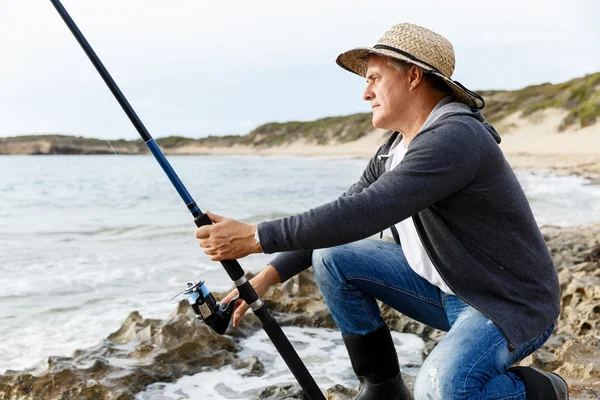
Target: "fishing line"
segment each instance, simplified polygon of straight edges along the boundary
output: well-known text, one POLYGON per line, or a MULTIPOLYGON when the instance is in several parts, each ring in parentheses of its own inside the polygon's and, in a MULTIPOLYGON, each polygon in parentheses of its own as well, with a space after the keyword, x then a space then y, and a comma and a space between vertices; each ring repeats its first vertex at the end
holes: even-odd
POLYGON ((115 155, 116 157, 117 155, 117 154, 109 140, 107 138, 107 141, 112 150, 115 155))

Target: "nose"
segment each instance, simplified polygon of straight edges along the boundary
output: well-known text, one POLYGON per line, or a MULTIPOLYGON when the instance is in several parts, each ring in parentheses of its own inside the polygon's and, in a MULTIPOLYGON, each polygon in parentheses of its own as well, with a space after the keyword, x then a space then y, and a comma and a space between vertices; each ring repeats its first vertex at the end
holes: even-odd
POLYGON ((373 92, 370 84, 368 84, 363 93, 363 100, 368 101, 369 101, 373 100, 375 96, 374 92, 373 92))

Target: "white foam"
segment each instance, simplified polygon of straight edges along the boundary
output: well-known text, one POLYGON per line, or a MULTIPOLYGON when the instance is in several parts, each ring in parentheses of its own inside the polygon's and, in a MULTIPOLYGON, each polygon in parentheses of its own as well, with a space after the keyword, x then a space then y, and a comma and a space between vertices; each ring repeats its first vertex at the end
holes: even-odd
MULTIPOLYGON (((208 398, 216 400, 256 398, 259 389, 272 385, 285 385, 295 383, 295 379, 264 332, 261 331, 240 342, 241 351, 237 355, 243 360, 255 355, 265 366, 265 374, 261 376, 243 376, 248 373, 247 369, 234 370, 230 365, 220 369, 184 377, 174 383, 155 383, 136 396, 136 400, 178 400, 196 398, 208 398)), ((340 333, 336 330, 316 328, 283 327, 284 331, 320 388, 324 390, 335 384, 342 384, 352 388, 357 384, 340 333)), ((393 332, 393 338, 401 365, 409 364, 421 366, 421 356, 424 342, 415 335, 393 332)))
POLYGON ((538 224, 548 224, 560 226, 565 226, 582 224, 587 225, 600 222, 600 186, 592 184, 589 180, 576 176, 553 176, 543 175, 527 172, 518 175, 519 180, 525 191, 538 224))

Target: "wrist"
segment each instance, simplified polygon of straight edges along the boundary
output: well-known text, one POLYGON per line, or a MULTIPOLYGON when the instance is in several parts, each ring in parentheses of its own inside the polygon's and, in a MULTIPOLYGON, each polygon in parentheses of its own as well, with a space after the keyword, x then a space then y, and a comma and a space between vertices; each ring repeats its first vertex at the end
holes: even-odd
POLYGON ((277 270, 270 264, 268 264, 260 273, 263 277, 264 281, 266 282, 268 286, 271 286, 276 284, 281 283, 281 278, 277 270))
POLYGON ((260 244, 259 231, 258 233, 257 225, 253 225, 255 226, 252 226, 253 230, 253 237, 254 241, 253 250, 254 253, 263 253, 262 248, 260 244))

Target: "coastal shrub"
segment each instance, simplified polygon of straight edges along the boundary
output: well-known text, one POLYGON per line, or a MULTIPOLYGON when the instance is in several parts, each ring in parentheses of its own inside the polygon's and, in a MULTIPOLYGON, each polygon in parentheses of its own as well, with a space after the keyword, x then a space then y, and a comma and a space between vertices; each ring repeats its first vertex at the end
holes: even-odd
POLYGON ((195 142, 195 139, 179 136, 170 136, 168 137, 160 138, 155 140, 158 145, 163 148, 170 148, 182 146, 190 143, 195 142))
POLYGON ((258 127, 247 135, 254 146, 260 146, 265 147, 278 146, 295 142, 301 140, 311 143, 322 144, 327 144, 331 142, 346 142, 356 140, 372 130, 371 119, 371 113, 360 113, 347 116, 337 117, 329 117, 305 122, 297 121, 293 121, 282 123, 275 122, 262 125, 258 127))
POLYGON ((600 118, 600 101, 589 101, 577 107, 577 114, 579 118, 582 127, 586 127, 595 124, 598 118, 600 118))
POLYGON ((489 90, 480 92, 486 100, 486 106, 483 113, 488 121, 493 123, 500 121, 509 115, 519 111, 525 117, 542 110, 550 108, 561 108, 570 112, 561 125, 559 130, 564 130, 575 123, 580 122, 582 127, 594 124, 600 116, 599 112, 600 72, 558 84, 545 83, 540 85, 534 85, 515 91, 497 91, 489 90))
POLYGON ((250 144, 247 135, 243 136, 237 135, 232 135, 214 136, 212 135, 207 137, 201 138, 196 140, 197 143, 204 146, 213 147, 230 147, 234 145, 239 144, 245 145, 246 144, 250 144))

